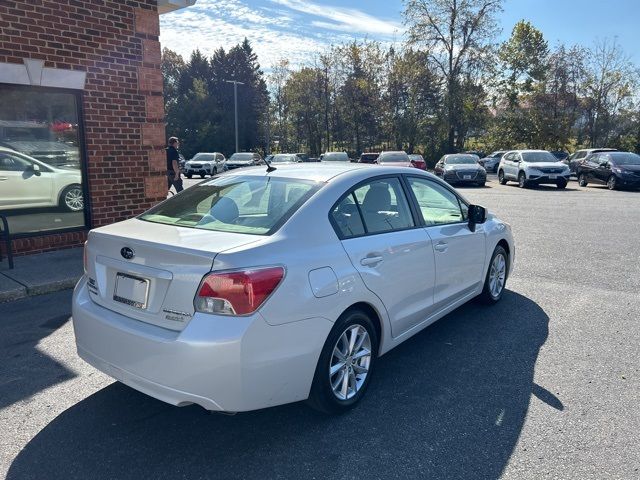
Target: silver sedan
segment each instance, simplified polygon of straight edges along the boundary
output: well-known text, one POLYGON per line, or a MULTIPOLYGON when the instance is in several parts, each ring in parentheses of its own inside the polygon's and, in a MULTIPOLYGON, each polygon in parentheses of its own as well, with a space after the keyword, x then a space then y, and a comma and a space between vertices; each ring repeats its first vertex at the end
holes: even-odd
POLYGON ((305 399, 322 412, 341 412, 360 402, 382 355, 475 296, 489 305, 500 300, 513 264, 515 250, 510 227, 482 207, 471 204, 441 179, 418 169, 334 163, 283 165, 236 170, 195 185, 135 218, 91 231, 86 246, 86 273, 76 287, 73 300, 73 319, 79 356, 98 369, 134 388, 176 406, 195 404, 214 411, 248 411, 305 399))

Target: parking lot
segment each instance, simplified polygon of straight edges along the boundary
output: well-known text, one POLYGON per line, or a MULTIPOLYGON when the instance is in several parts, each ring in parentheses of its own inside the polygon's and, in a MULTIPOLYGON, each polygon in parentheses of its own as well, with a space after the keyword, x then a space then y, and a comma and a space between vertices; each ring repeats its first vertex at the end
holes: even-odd
POLYGON ((119 384, 80 361, 75 352, 68 291, 0 305, 0 474, 10 479, 37 478, 298 478, 399 478, 636 479, 640 477, 640 410, 637 403, 640 390, 640 249, 637 244, 640 221, 640 192, 610 191, 603 187, 580 188, 573 180, 564 191, 551 186, 520 190, 514 182, 502 187, 491 175, 486 187, 461 189, 470 201, 485 206, 512 225, 516 243, 515 268, 502 301, 491 308, 470 302, 382 357, 369 391, 358 408, 340 417, 321 416, 300 403, 232 416, 207 413, 199 407, 173 407, 119 384))

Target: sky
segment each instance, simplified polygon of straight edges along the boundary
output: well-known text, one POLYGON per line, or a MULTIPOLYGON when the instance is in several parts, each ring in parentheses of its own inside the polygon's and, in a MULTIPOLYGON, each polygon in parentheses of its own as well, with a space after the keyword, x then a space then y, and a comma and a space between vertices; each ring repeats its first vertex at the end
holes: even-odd
MULTIPOLYGON (((161 16, 161 45, 179 53, 187 59, 191 51, 198 47, 208 57, 219 47, 227 49, 242 41, 246 37, 251 41, 263 70, 268 71, 279 59, 287 58, 293 66, 309 64, 315 56, 333 44, 365 39, 377 40, 387 44, 401 44, 403 40, 403 0, 198 0, 196 5, 161 16)), ((640 0, 506 0, 498 20, 502 29, 500 41, 508 38, 515 23, 521 19, 526 19, 542 32, 551 47, 560 42, 570 45, 577 44, 589 47, 599 40, 615 38, 633 62, 640 65, 640 43, 637 23, 640 16, 640 0)))

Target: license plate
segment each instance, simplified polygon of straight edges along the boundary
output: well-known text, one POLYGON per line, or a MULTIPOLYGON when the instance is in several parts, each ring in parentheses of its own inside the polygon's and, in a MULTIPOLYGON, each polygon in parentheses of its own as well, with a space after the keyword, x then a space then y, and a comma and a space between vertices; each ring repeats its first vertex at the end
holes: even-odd
POLYGON ((469 180, 471 179, 471 175, 464 175, 463 178, 465 180, 469 180))
POLYGON ((553 174, 548 176, 550 177, 548 178, 552 179, 556 179, 557 177, 558 176, 553 174))
POLYGON ((149 284, 149 280, 123 273, 117 273, 114 290, 113 300, 140 309, 146 309, 147 307, 149 284))

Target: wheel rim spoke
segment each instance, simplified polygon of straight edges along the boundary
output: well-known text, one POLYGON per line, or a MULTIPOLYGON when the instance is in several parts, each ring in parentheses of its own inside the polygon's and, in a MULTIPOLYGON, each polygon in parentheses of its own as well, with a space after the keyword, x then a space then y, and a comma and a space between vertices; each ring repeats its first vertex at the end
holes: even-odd
POLYGON ((332 353, 329 366, 329 380, 334 396, 340 400, 348 400, 352 398, 360 391, 367 377, 371 360, 371 341, 368 331, 360 325, 356 324, 346 328, 337 340, 332 353))

